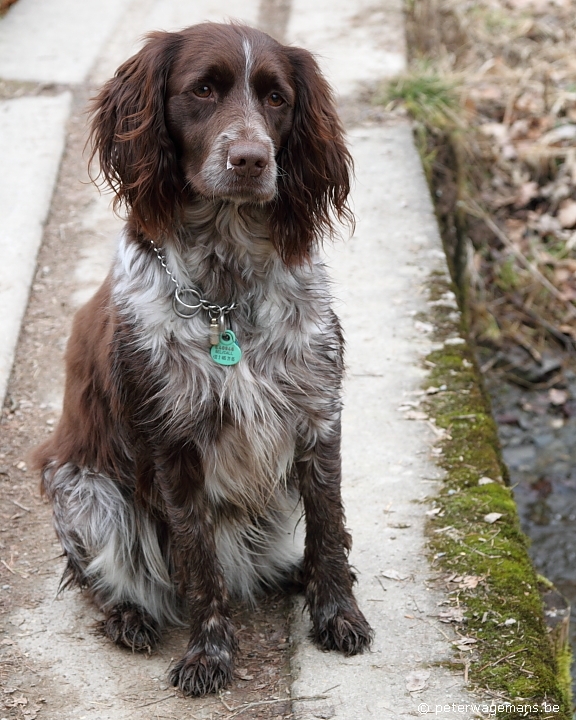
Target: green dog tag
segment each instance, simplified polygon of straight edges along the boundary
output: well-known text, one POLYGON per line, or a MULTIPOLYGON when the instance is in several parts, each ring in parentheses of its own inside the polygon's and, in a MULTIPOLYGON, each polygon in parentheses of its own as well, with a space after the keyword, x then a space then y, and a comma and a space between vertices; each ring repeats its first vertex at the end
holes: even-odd
POLYGON ((237 364, 240 360, 242 356, 242 352, 236 340, 235 334, 230 329, 220 334, 220 338, 218 344, 211 347, 210 352, 212 359, 218 364, 227 366, 237 364))

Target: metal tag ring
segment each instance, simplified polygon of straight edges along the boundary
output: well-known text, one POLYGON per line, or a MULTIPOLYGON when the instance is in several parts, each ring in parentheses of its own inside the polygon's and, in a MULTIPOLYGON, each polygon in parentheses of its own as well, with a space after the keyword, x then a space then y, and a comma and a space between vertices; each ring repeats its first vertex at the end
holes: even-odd
POLYGON ((174 293, 173 300, 173 308, 175 313, 180 317, 186 319, 194 317, 198 313, 202 306, 202 300, 198 291, 192 288, 185 289, 177 288, 174 293), (190 294, 195 297, 193 298, 198 300, 198 304, 190 304, 183 301, 181 297, 182 294, 190 294), (182 312, 181 308, 185 308, 187 312, 182 312))

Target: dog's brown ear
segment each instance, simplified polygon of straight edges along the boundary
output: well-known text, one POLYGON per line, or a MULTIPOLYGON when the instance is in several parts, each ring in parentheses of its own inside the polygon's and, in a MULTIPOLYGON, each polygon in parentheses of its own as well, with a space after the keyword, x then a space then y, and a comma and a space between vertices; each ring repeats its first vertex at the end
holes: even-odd
POLYGON ((353 165, 351 156, 345 145, 341 123, 337 115, 332 92, 312 55, 305 50, 286 47, 285 51, 292 65, 296 96, 293 124, 288 140, 278 153, 277 160, 279 168, 278 190, 270 221, 271 238, 287 263, 300 261, 307 257, 311 248, 323 238, 334 234, 334 216, 353 225, 353 216, 347 202, 353 165))
POLYGON ((90 139, 92 143, 91 162, 97 155, 100 165, 99 178, 109 185, 116 195, 114 206, 117 211, 123 205, 128 209, 137 229, 153 237, 160 237, 173 226, 179 211, 183 182, 182 175, 177 162, 176 149, 167 131, 164 115, 165 94, 168 75, 182 39, 179 34, 156 32, 148 35, 147 43, 139 52, 123 64, 92 101, 91 112, 93 117, 90 139))

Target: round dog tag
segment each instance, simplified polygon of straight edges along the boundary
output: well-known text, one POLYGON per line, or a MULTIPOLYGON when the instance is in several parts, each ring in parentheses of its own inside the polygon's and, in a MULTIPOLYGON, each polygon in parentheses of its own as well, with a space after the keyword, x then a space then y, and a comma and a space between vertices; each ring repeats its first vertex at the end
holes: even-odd
POLYGON ((236 340, 235 334, 230 330, 221 333, 218 344, 211 347, 210 352, 212 359, 217 363, 221 365, 234 365, 238 363, 242 356, 242 352, 236 340))

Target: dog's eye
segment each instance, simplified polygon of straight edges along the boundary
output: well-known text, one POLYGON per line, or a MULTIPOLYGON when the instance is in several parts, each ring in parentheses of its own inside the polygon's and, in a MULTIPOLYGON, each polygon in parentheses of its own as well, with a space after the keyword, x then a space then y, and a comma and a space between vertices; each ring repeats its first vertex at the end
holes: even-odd
POLYGON ((284 100, 280 94, 276 92, 272 92, 268 97, 267 101, 270 106, 275 107, 279 107, 284 104, 284 100))
POLYGON ((212 95, 212 90, 210 86, 206 85, 199 85, 193 89, 194 94, 198 97, 203 99, 208 98, 212 95))

